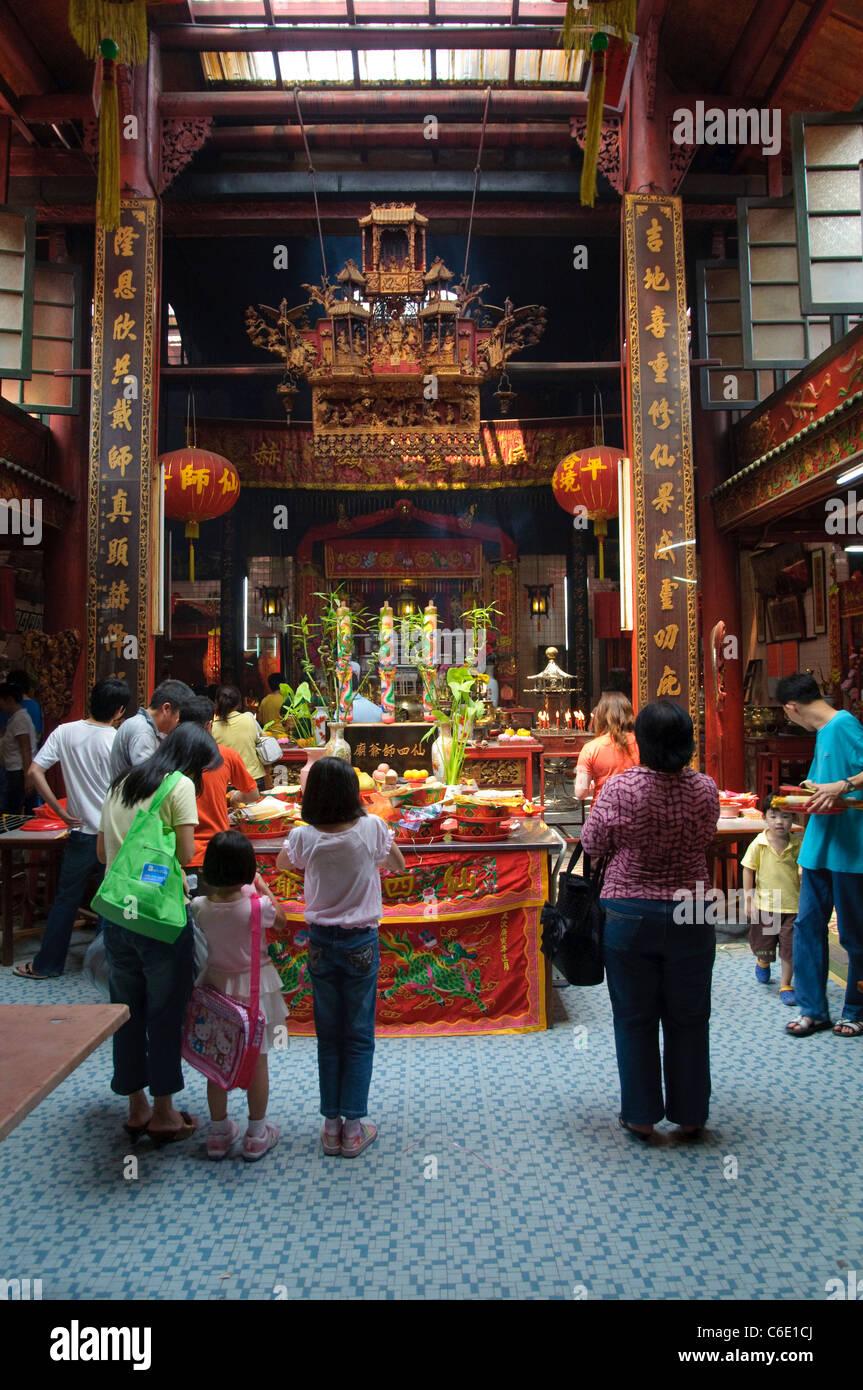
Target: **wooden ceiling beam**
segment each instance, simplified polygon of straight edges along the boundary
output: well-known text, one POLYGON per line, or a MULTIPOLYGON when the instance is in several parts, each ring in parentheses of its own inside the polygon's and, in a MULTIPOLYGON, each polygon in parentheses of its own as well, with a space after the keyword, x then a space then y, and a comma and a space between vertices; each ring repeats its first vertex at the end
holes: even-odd
POLYGON ((48 92, 55 84, 52 75, 42 60, 38 51, 4 0, 0 0, 0 75, 16 95, 26 92, 48 92))
POLYGON ((837 0, 813 0, 807 17, 801 26, 764 97, 764 104, 769 105, 779 100, 783 91, 794 72, 812 47, 818 34, 837 4, 837 0))
POLYGON ((756 0, 753 10, 745 26, 719 83, 719 89, 736 99, 742 98, 749 92, 752 82, 779 34, 796 0, 756 0))

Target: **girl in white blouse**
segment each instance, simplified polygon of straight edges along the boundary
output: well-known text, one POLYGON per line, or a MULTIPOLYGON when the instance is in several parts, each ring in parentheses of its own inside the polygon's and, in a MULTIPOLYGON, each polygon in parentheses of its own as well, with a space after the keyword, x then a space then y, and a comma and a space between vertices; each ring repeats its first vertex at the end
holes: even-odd
POLYGON ((280 869, 304 873, 305 918, 309 926, 308 972, 312 983, 314 1016, 317 1036, 321 1111, 325 1121, 321 1136, 324 1154, 355 1157, 377 1139, 377 1126, 364 1123, 373 1063, 379 957, 378 930, 382 909, 380 869, 404 871, 405 861, 391 831, 380 818, 365 813, 354 768, 338 758, 322 758, 311 767, 301 803, 304 824, 293 829, 276 861, 280 869))

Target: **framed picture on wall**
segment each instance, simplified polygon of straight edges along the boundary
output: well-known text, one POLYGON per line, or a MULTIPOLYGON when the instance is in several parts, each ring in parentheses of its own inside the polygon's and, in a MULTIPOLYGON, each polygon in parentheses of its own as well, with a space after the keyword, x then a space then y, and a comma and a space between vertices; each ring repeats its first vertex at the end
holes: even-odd
POLYGON ((756 639, 759 644, 766 644, 767 639, 766 626, 766 605, 764 597, 760 594, 756 594, 756 639))
POLYGON ((771 640, 777 642, 799 641, 805 637, 805 615, 801 599, 797 593, 769 599, 768 612, 771 640))
POLYGON ((827 626, 826 581, 825 551, 820 548, 811 552, 811 575, 813 595, 813 613, 814 635, 826 634, 827 626))

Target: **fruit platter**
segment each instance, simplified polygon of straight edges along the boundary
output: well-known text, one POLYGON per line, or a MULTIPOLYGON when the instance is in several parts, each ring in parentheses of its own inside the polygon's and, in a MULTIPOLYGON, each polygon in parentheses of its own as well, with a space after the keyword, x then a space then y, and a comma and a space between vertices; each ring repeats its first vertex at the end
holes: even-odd
POLYGON ((389 797, 395 806, 425 807, 443 801, 447 790, 445 784, 430 775, 424 769, 406 769, 401 781, 393 770, 382 763, 372 775, 376 786, 383 795, 389 797))
POLYGON ((498 743, 508 743, 532 739, 534 734, 528 729, 522 728, 514 731, 510 729, 503 730, 498 736, 498 743))
POLYGON ((232 827, 249 836, 257 839, 278 838, 284 836, 300 820, 301 812, 297 804, 278 797, 268 795, 255 803, 241 807, 230 816, 232 827))

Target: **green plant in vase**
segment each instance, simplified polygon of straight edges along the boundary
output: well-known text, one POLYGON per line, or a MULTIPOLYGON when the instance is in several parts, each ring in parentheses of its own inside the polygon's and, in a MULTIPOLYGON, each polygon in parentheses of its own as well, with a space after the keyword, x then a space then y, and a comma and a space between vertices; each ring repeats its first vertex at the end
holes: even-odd
MULTIPOLYGON (((484 712, 484 701, 474 698, 473 691, 476 675, 468 666, 449 667, 446 679, 451 698, 451 707, 448 712, 437 708, 433 710, 438 726, 451 724, 451 737, 447 739, 441 736, 442 778, 448 785, 456 785, 460 780, 466 755, 476 720, 484 712)), ((423 737, 423 742, 439 733, 439 728, 432 726, 423 737)))
MULTIPOLYGON (((280 718, 283 724, 288 721, 293 728, 298 746, 304 746, 314 742, 312 720, 312 693, 308 683, 304 681, 294 689, 288 683, 280 683, 279 689, 283 699, 283 703, 280 710, 280 718)), ((269 721, 264 727, 265 734, 277 721, 269 721)))
MULTIPOLYGON (((310 701, 315 696, 319 707, 323 709, 329 724, 340 723, 342 704, 342 678, 339 659, 339 640, 340 608, 348 603, 344 587, 340 586, 331 591, 316 593, 312 596, 321 601, 320 619, 311 621, 305 613, 289 629, 299 653, 300 666, 307 680, 298 689, 308 688, 310 701), (316 645, 318 654, 318 669, 312 659, 311 650, 316 645), (316 671, 320 670, 320 681, 316 671)), ((371 629, 372 614, 364 608, 350 611, 352 639, 367 634, 371 629)), ((355 690, 345 692, 344 705, 346 713, 351 708, 356 697, 364 691, 379 660, 380 648, 372 651, 372 665, 355 690)))

